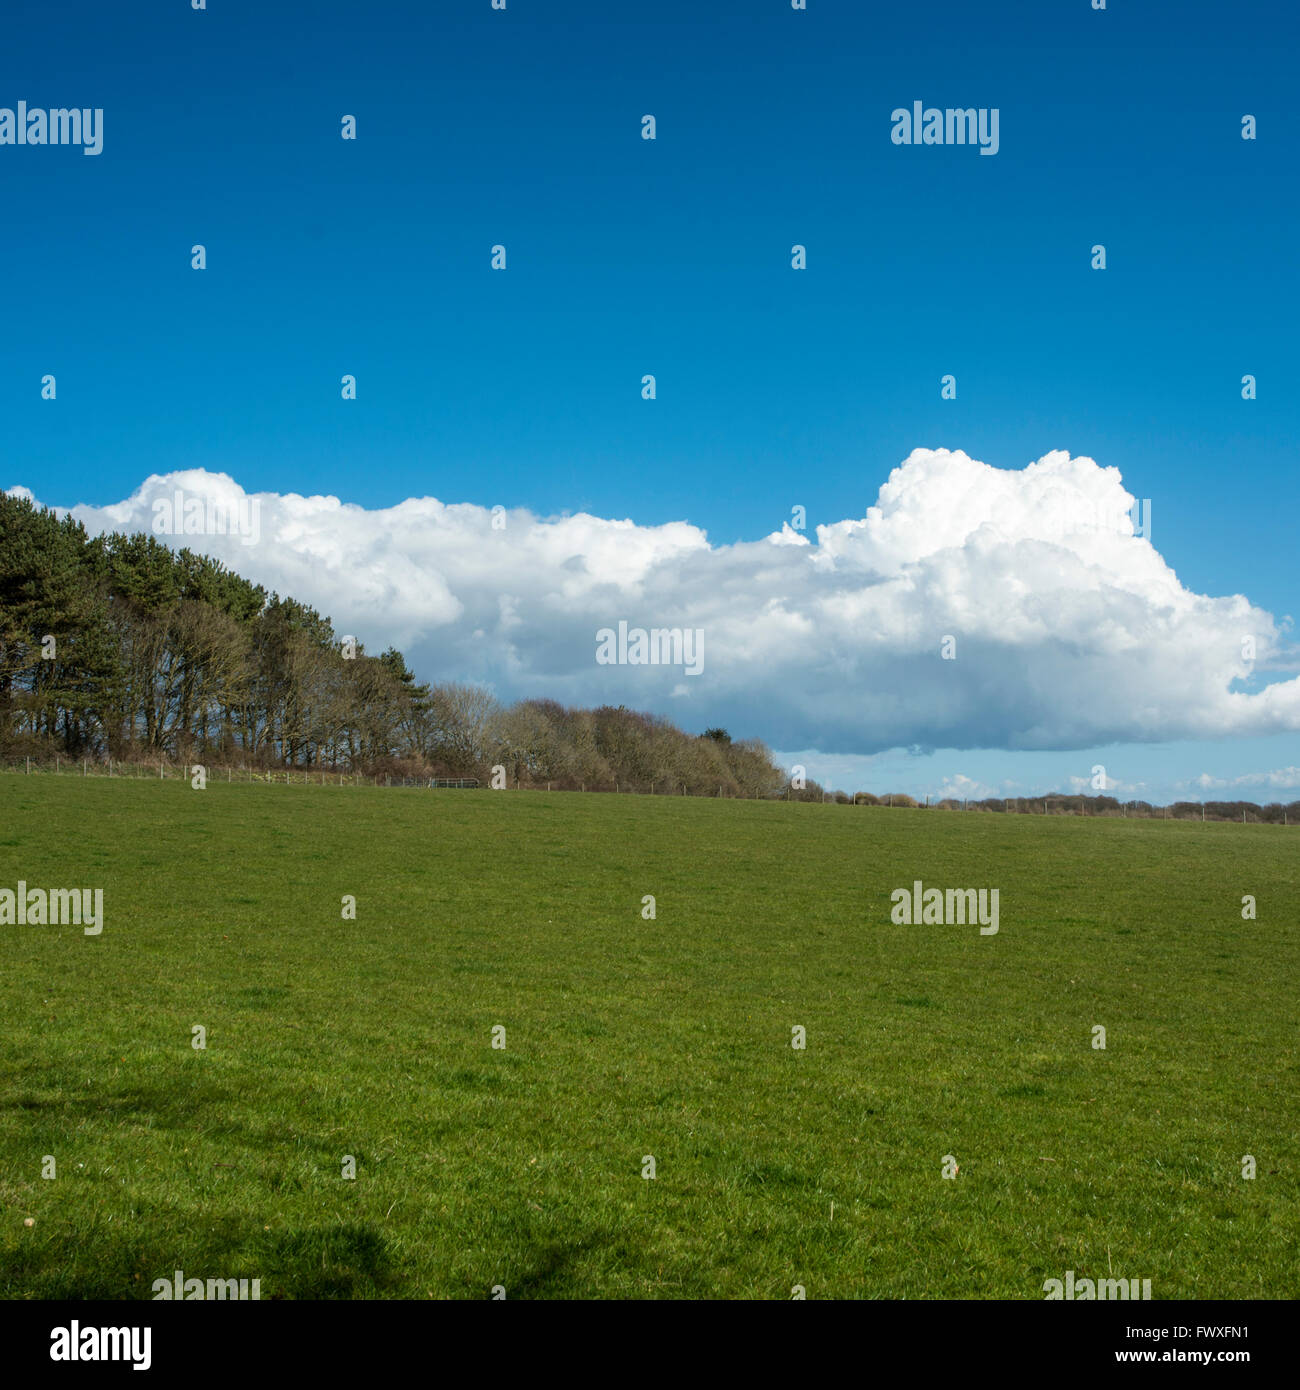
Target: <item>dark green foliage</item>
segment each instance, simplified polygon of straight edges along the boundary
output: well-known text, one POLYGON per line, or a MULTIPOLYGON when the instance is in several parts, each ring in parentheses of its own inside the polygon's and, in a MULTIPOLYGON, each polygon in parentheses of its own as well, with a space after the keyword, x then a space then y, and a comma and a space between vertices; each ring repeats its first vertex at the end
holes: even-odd
POLYGON ((185 762, 360 770, 375 773, 489 778, 492 766, 506 766, 512 783, 754 797, 779 790, 784 780, 761 743, 735 742, 717 728, 698 741, 663 720, 625 709, 567 710, 552 701, 527 701, 503 710, 488 692, 465 685, 422 685, 395 647, 375 657, 335 632, 329 619, 293 598, 270 594, 210 558, 185 549, 173 552, 151 536, 112 534, 90 540, 81 525, 17 497, 0 496, 0 755, 141 760, 165 757, 185 762))

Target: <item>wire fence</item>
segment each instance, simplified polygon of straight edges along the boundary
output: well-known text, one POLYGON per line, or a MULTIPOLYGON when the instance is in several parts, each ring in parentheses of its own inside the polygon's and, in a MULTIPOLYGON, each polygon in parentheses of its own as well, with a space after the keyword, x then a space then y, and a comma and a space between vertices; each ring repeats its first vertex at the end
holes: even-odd
POLYGON ((533 781, 511 776, 486 782, 474 777, 443 777, 365 772, 328 768, 258 768, 241 765, 179 763, 165 759, 127 760, 73 759, 58 754, 50 758, 26 757, 0 760, 0 774, 125 778, 133 780, 193 780, 201 767, 205 782, 291 785, 391 787, 468 790, 573 791, 643 795, 687 795, 745 799, 774 799, 784 797, 783 791, 770 795, 746 793, 724 785, 713 789, 695 789, 663 779, 645 783, 625 781, 589 782, 574 780, 533 781))
POLYGON ((0 773, 14 775, 180 781, 210 783, 461 790, 575 791, 631 795, 716 797, 725 799, 778 800, 950 813, 1037 815, 1290 825, 1293 813, 1300 822, 1300 804, 1178 803, 1164 807, 1143 802, 1090 802, 1085 797, 1044 797, 972 802, 950 799, 922 803, 909 796, 833 793, 818 796, 789 789, 750 793, 720 784, 715 791, 664 780, 645 782, 530 781, 511 776, 484 782, 477 778, 373 773, 331 768, 260 768, 243 765, 207 765, 158 760, 73 759, 58 754, 45 758, 27 756, 0 760, 0 773))
POLYGON ((200 767, 205 781, 223 783, 340 786, 426 786, 432 778, 394 778, 383 774, 371 775, 344 769, 300 768, 276 768, 264 769, 233 765, 207 765, 166 761, 75 759, 57 756, 49 760, 28 757, 0 761, 0 773, 33 776, 84 777, 138 780, 177 780, 193 782, 200 767))

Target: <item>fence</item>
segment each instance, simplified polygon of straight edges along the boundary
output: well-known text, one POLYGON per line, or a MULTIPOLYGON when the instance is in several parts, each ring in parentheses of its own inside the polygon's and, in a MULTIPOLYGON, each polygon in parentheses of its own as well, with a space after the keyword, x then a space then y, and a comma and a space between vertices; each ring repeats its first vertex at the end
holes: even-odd
POLYGON ((203 765, 208 782, 256 783, 289 785, 372 786, 393 785, 424 786, 425 779, 387 779, 382 775, 376 776, 326 769, 262 769, 227 766, 207 766, 196 762, 179 764, 163 760, 150 762, 88 759, 76 760, 56 755, 51 761, 29 757, 0 763, 0 772, 22 775, 91 777, 136 780, 192 780, 193 768, 203 765))
MULTIPOLYGON (((202 765, 198 760, 179 764, 163 759, 148 761, 76 760, 56 755, 45 759, 29 757, 0 761, 0 771, 21 774, 126 778, 138 780, 191 780, 193 767, 204 766, 207 782, 261 783, 287 785, 322 785, 448 789, 485 789, 480 779, 470 777, 446 778, 363 773, 319 768, 261 769, 238 766, 202 765)), ((571 781, 525 782, 514 776, 506 781, 509 790, 552 791, 574 791, 644 795, 689 795, 749 799, 768 799, 785 793, 749 794, 723 786, 692 792, 685 786, 662 779, 644 784, 624 781, 605 783, 571 781)))
MULTIPOLYGON (((28 757, 0 761, 0 772, 14 774, 122 778, 134 780, 192 780, 194 767, 205 766, 206 781, 246 784, 393 787, 429 789, 484 789, 478 778, 430 778, 312 768, 268 769, 159 761, 73 760, 58 754, 46 759, 28 757)), ((865 794, 823 793, 822 801, 838 805, 969 813, 1213 821, 1290 826, 1289 813, 1295 811, 1300 822, 1300 805, 1210 804, 1179 803, 1164 807, 1143 803, 1094 804, 1067 797, 1014 798, 990 802, 959 802, 951 798, 925 805, 909 797, 888 796, 865 798, 865 794)), ((639 795, 689 795, 737 799, 809 801, 816 805, 816 796, 791 795, 789 790, 751 794, 719 785, 715 791, 690 792, 687 786, 662 780, 646 783, 525 783, 517 778, 508 781, 508 789, 536 791, 568 790, 639 795)))

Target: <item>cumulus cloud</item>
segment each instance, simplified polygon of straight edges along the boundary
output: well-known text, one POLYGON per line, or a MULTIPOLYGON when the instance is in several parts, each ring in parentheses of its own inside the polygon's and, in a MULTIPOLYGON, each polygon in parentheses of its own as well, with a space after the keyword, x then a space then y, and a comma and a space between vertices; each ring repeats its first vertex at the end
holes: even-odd
POLYGON ((1269 771, 1249 773, 1233 778, 1220 778, 1205 773, 1194 779, 1191 785, 1202 791, 1234 789, 1273 789, 1286 790, 1300 788, 1300 767, 1290 766, 1269 771))
POLYGON ((982 800, 1001 796, 1005 794, 1001 788, 969 777, 957 772, 944 778, 936 795, 936 800, 952 799, 957 800, 982 800))
MULTIPOLYGON (((916 450, 889 477, 864 517, 729 545, 711 545, 705 532, 684 522, 652 526, 582 514, 551 517, 488 508, 420 498, 372 510, 331 497, 257 493, 260 527, 255 545, 233 536, 162 537, 210 553, 262 585, 311 603, 373 650, 399 644, 423 678, 479 680, 506 696, 532 695, 659 709, 679 721, 761 732, 775 745, 868 753, 901 746, 1043 750, 1121 742, 1270 734, 1300 729, 1300 676, 1242 690, 1261 670, 1288 673, 1284 625, 1240 595, 1204 596, 1187 590, 1129 516, 1134 503, 1117 470, 1056 451, 1021 470, 1002 470, 948 450, 916 450), (597 665, 596 631, 624 620, 632 627, 702 629, 704 673, 686 677, 680 665, 597 665), (1243 657, 1245 637, 1254 638, 1254 662, 1243 657)), ((148 478, 130 498, 111 506, 70 508, 90 531, 152 529, 154 502, 176 492, 237 504, 247 494, 227 475, 190 471, 148 478)))
POLYGON ((1084 796, 1113 795, 1119 791, 1133 796, 1147 791, 1147 784, 1142 781, 1122 781, 1107 774, 1097 773, 1095 777, 1067 776, 1065 784, 1071 793, 1084 796))

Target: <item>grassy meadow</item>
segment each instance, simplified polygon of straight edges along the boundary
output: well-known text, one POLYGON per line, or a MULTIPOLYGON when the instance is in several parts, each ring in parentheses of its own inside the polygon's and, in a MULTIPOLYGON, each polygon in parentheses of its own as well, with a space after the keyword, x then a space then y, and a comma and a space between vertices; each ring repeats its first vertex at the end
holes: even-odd
POLYGON ((0 925, 0 1298, 149 1298, 159 1277, 260 1278, 262 1298, 491 1298, 729 1298, 911 1298, 1040 1299, 1046 1278, 1150 1278, 1154 1298, 1300 1298, 1300 962, 1297 897, 1300 832, 1270 826, 979 814, 664 797, 266 785, 0 775, 0 887, 103 887, 105 930, 92 938, 74 926, 0 925), (889 893, 913 883, 1000 889, 1000 930, 892 924, 889 893), (1242 895, 1256 897, 1258 920, 1242 921, 1242 895))

